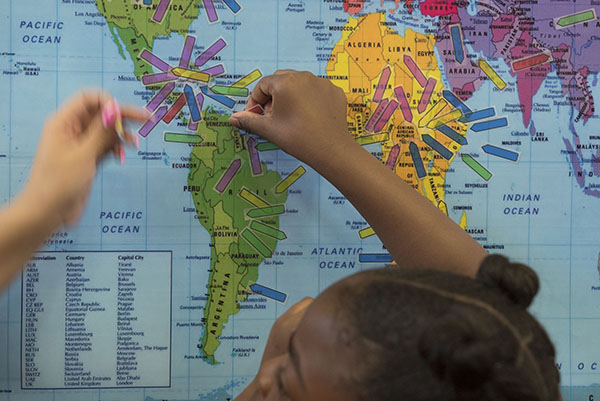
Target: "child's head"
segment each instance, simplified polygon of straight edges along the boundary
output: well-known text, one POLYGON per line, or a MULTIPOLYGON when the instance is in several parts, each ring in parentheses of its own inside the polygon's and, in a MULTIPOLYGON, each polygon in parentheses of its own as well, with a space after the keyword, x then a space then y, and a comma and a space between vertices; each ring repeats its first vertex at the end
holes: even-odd
POLYGON ((258 377, 265 399, 281 399, 321 401, 354 400, 478 400, 559 400, 558 373, 554 363, 555 351, 544 329, 526 310, 538 290, 538 278, 531 269, 523 265, 511 264, 503 257, 495 255, 487 258, 482 264, 477 280, 442 272, 391 268, 365 271, 338 282, 321 294, 307 310, 291 341, 291 352, 271 361, 262 369, 258 377))

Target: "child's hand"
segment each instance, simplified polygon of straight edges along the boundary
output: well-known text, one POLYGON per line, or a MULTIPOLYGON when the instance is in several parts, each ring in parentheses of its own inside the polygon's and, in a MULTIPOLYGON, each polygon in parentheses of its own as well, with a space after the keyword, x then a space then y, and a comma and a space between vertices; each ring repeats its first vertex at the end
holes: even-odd
MULTIPOLYGON (((102 120, 102 108, 111 98, 108 94, 96 92, 85 92, 74 97, 60 108, 55 114, 46 121, 32 168, 29 180, 23 195, 32 204, 44 209, 48 217, 54 220, 57 226, 76 221, 80 216, 87 200, 98 162, 110 151, 119 148, 119 140, 114 128, 104 128, 102 120)), ((140 120, 147 119, 147 112, 136 108, 122 108, 123 119, 140 120)), ((130 143, 135 143, 135 138, 128 132, 125 139, 130 143)))
POLYGON ((261 136, 277 145, 288 153, 309 164, 317 163, 324 157, 328 157, 337 150, 339 145, 346 143, 352 139, 348 132, 346 116, 347 101, 343 91, 325 79, 319 78, 308 72, 300 72, 288 70, 282 70, 260 80, 251 95, 246 110, 260 103, 265 109, 264 116, 245 111, 235 113, 230 120, 233 125, 261 136))

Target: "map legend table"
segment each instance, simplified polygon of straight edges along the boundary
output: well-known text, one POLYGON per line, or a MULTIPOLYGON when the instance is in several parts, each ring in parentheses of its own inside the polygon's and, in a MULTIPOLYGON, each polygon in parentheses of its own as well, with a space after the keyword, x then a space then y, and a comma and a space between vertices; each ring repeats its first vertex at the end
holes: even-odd
POLYGON ((38 252, 28 263, 23 273, 21 345, 21 384, 23 389, 36 389, 166 387, 170 386, 171 352, 171 252, 127 251, 103 252, 38 252))

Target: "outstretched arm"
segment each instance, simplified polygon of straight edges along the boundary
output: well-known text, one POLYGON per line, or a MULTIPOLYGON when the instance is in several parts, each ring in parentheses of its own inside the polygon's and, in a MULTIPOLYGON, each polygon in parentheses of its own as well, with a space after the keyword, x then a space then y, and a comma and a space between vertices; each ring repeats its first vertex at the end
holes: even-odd
POLYGON ((234 114, 230 120, 233 125, 255 133, 274 143, 290 154, 307 163, 340 190, 370 224, 398 264, 402 266, 445 270, 474 277, 487 252, 462 229, 357 143, 348 132, 346 117, 346 99, 343 92, 328 81, 308 73, 284 70, 262 79, 253 92, 246 109, 260 103, 265 109, 265 115, 259 115, 246 111, 234 114))
MULTIPOLYGON (((74 223, 80 216, 87 200, 98 162, 111 150, 118 152, 119 144, 117 136, 113 128, 104 128, 101 117, 102 106, 111 99, 108 95, 96 93, 85 93, 75 97, 46 122, 28 182, 22 193, 13 200, 11 204, 0 210, 0 290, 5 288, 35 251, 50 234, 66 223, 74 223)), ((141 110, 128 108, 123 110, 123 117, 131 119, 142 120, 148 116, 141 110)), ((127 133, 127 142, 134 143, 133 137, 127 133)))

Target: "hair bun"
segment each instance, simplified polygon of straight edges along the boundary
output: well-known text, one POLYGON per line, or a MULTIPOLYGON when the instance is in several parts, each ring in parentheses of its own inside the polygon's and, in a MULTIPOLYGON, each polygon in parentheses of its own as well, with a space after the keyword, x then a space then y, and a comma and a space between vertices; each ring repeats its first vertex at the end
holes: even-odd
POLYGON ((494 287, 514 303, 526 309, 533 300, 539 289, 539 279, 534 270, 524 264, 516 263, 510 263, 506 257, 497 254, 487 256, 482 262, 477 274, 477 279, 489 286, 494 287))
POLYGON ((479 389, 494 376, 494 366, 497 361, 498 351, 494 341, 486 340, 478 325, 473 322, 469 315, 456 311, 441 318, 435 323, 425 329, 420 338, 418 344, 419 352, 436 375, 441 379, 449 383, 459 391, 473 391, 479 389))

